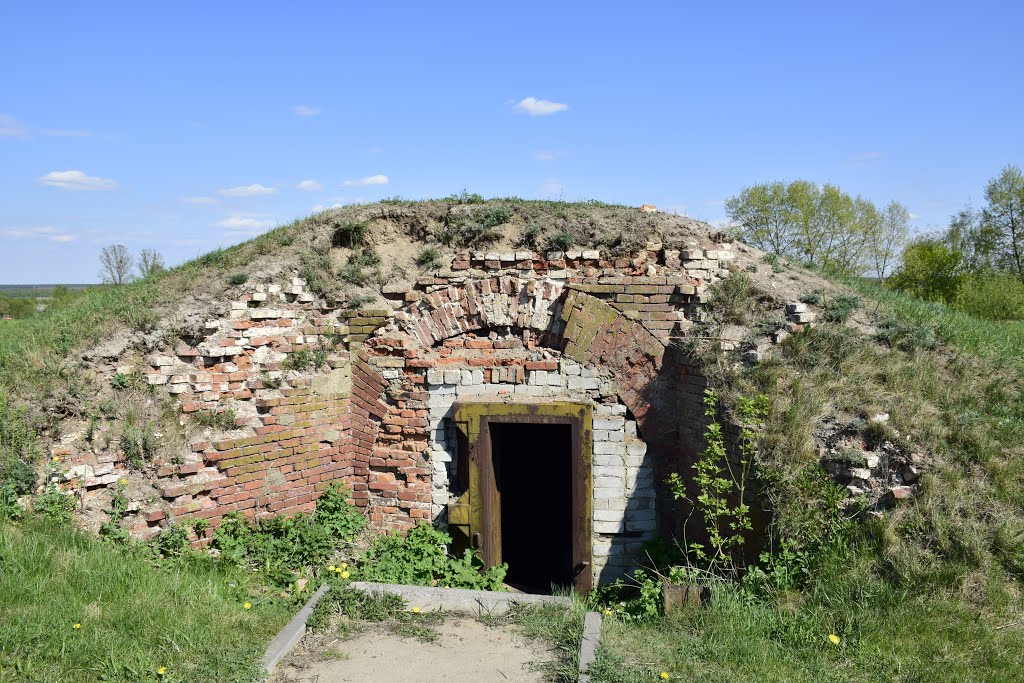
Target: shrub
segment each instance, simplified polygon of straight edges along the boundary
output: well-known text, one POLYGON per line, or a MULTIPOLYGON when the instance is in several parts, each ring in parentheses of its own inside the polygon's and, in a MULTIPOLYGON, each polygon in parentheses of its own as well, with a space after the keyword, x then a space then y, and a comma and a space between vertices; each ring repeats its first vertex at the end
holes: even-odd
POLYGON ((1012 275, 999 273, 983 273, 967 277, 960 287, 954 301, 954 307, 971 315, 991 320, 1024 320, 1024 282, 1012 275))
POLYGON ((540 243, 540 239, 542 232, 541 226, 535 223, 530 223, 524 230, 520 241, 522 245, 532 248, 538 247, 540 243))
POLYGON ((561 230, 548 237, 547 244, 547 248, 552 251, 565 251, 571 249, 575 244, 575 239, 573 235, 565 230, 561 230))
POLYGON ((420 523, 404 537, 397 531, 378 536, 360 558, 360 573, 363 580, 417 585, 490 590, 502 590, 507 564, 483 569, 483 562, 468 548, 460 559, 448 554, 445 548, 452 540, 450 536, 427 523, 420 523))
POLYGON ((506 223, 511 219, 512 213, 507 207, 501 206, 494 206, 486 209, 481 215, 478 222, 486 229, 495 227, 506 223))
POLYGON ((435 247, 428 246, 423 248, 416 257, 415 261, 416 265, 422 268, 436 268, 440 263, 440 251, 435 247))
POLYGON ((245 284, 249 280, 249 275, 245 273, 236 273, 229 277, 228 281, 230 285, 237 286, 245 284))
POLYGON ((465 188, 461 192, 450 195, 447 199, 448 201, 459 204, 481 204, 485 201, 481 194, 473 193, 469 193, 465 188))
POLYGON ((727 323, 743 324, 748 321, 753 310, 755 302, 754 290, 750 276, 743 272, 736 272, 718 281, 710 289, 710 305, 721 321, 727 323))

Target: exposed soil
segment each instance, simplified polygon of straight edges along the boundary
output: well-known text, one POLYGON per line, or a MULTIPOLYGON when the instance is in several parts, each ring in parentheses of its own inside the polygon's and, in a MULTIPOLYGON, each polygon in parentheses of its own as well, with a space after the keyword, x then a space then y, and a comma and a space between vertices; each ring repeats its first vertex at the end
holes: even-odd
POLYGON ((511 683, 540 683, 552 679, 539 668, 557 658, 549 644, 527 638, 509 626, 488 626, 472 618, 450 617, 435 627, 438 638, 429 643, 413 638, 400 637, 384 627, 363 631, 351 639, 319 638, 311 645, 301 644, 291 656, 281 663, 271 679, 272 683, 330 683, 380 681, 392 683, 479 683, 483 681, 507 681, 511 683))

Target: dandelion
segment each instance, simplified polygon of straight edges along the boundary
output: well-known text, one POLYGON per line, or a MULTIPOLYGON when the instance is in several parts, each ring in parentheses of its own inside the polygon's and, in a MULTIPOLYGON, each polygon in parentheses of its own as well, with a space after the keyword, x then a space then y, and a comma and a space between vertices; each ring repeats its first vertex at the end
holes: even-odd
POLYGON ((614 613, 613 612, 611 609, 608 609, 606 608, 603 613, 605 617, 606 616, 610 616, 614 613))
POLYGON ((343 571, 340 575, 342 579, 348 579, 350 575, 351 574, 347 571, 343 571))
POLYGON ((333 572, 337 569, 336 568, 334 565, 329 565, 328 567, 328 571, 333 572))
POLYGON ((157 675, 159 676, 163 676, 165 675, 167 671, 167 667, 166 666, 162 666, 157 669, 157 675))
POLYGON ((668 680, 670 677, 669 673, 665 671, 663 671, 659 674, 659 678, 662 680, 668 680))
POLYGON ((243 606, 245 608, 244 609, 248 610, 251 609, 252 605, 250 602, 245 602, 243 606))
POLYGON ((340 566, 342 570, 344 570, 348 568, 348 567, 347 563, 343 562, 340 566))
POLYGON ((828 636, 828 640, 833 644, 831 645, 836 645, 836 646, 840 644, 840 637, 837 635, 833 633, 828 636))
POLYGON ((119 479, 118 483, 123 486, 127 484, 127 480, 124 478, 120 478, 122 479, 119 479))
POLYGON ((414 606, 412 609, 413 614, 414 613, 418 613, 420 612, 420 608, 418 606, 414 606))
POLYGON ((80 623, 76 623, 73 625, 73 629, 77 630, 81 629, 81 625, 80 623))
POLYGON ((58 462, 59 461, 59 457, 55 455, 52 457, 52 461, 54 462, 58 462))

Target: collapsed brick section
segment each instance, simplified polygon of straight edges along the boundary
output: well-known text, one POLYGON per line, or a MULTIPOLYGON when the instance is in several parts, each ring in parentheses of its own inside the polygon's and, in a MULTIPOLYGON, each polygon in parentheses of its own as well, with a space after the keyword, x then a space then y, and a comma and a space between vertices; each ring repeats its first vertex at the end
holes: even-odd
POLYGON ((318 496, 333 481, 344 481, 377 529, 405 529, 422 519, 443 523, 457 457, 445 415, 456 398, 498 396, 510 400, 587 400, 603 426, 594 442, 595 574, 607 566, 623 569, 626 557, 655 532, 655 481, 684 461, 700 431, 700 401, 705 381, 668 342, 701 315, 702 288, 720 274, 730 249, 673 251, 652 243, 630 258, 606 258, 597 250, 539 253, 459 252, 448 271, 421 279, 414 287, 383 287, 393 310, 343 311, 321 304, 298 277, 286 285, 258 284, 232 302, 226 316, 207 321, 202 339, 148 359, 145 380, 179 398, 183 423, 193 425, 197 413, 234 410, 237 429, 225 434, 191 428, 190 448, 174 462, 158 462, 143 473, 129 471, 120 453, 94 453, 67 442, 53 452, 68 466, 64 481, 97 506, 120 475, 133 478, 133 533, 146 538, 174 520, 203 517, 216 526, 225 513, 238 510, 247 515, 289 513, 312 509, 318 496), (319 367, 306 367, 296 359, 323 352, 319 367))

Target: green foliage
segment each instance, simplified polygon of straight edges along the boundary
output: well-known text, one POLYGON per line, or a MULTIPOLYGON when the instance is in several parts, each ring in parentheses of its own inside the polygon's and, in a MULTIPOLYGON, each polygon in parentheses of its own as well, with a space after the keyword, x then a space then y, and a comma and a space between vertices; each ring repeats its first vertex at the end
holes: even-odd
POLYGON ((129 464, 136 468, 141 468, 144 463, 151 461, 157 453, 159 446, 158 441, 149 425, 126 425, 119 441, 119 446, 129 464))
POLYGON ((959 289, 953 302, 954 307, 971 315, 990 320, 1024 320, 1024 282, 1013 274, 990 272, 967 275, 959 289))
POLYGON ((486 226, 481 223, 460 218, 447 220, 438 236, 438 240, 444 245, 453 248, 467 248, 485 246, 499 240, 502 234, 492 226, 486 226))
POLYGON ((689 542, 686 548, 700 569, 712 575, 737 576, 742 567, 741 549, 753 527, 746 493, 755 467, 757 438, 764 425, 769 409, 768 396, 763 394, 751 399, 739 398, 735 407, 740 433, 736 445, 736 463, 727 451, 722 426, 718 419, 718 395, 711 389, 705 391, 705 415, 710 418, 705 434, 706 447, 692 467, 693 474, 690 480, 696 494, 688 493, 686 480, 678 473, 672 473, 666 481, 675 499, 688 501, 703 518, 702 532, 708 543, 689 542))
POLYGON ((200 426, 213 428, 225 431, 233 429, 237 426, 236 422, 237 416, 233 409, 226 409, 218 411, 210 411, 206 410, 197 412, 192 414, 192 419, 200 426))
POLYGON ((23 409, 17 408, 9 404, 5 396, 0 393, 0 517, 21 514, 15 503, 18 497, 32 492, 36 483, 36 463, 42 458, 42 453, 35 430, 30 426, 23 409))
POLYGON ((368 283, 374 278, 379 276, 378 268, 382 262, 378 254, 371 248, 357 248, 349 258, 338 274, 341 279, 355 285, 364 285, 368 283))
POLYGON ((111 506, 107 513, 109 519, 98 528, 100 537, 115 543, 126 544, 131 540, 130 532, 121 524, 128 511, 128 499, 124 492, 126 487, 123 481, 119 481, 111 493, 111 506))
POLYGON ((535 223, 531 223, 524 228, 520 241, 521 245, 531 248, 536 248, 540 246, 540 240, 543 230, 539 224, 535 223))
POLYGON ((281 364, 282 369, 300 371, 315 370, 325 365, 327 360, 328 353, 328 349, 322 346, 313 347, 309 346, 305 346, 291 351, 281 364))
POLYGON ((360 573, 364 580, 391 583, 489 590, 502 590, 507 564, 485 569, 481 560, 467 549, 461 559, 448 554, 445 548, 451 541, 451 537, 427 523, 421 523, 408 532, 405 537, 396 532, 378 536, 370 547, 360 556, 360 573))
POLYGON ((588 599, 588 603, 596 607, 603 612, 606 618, 611 617, 630 623, 648 622, 657 618, 663 613, 663 601, 660 577, 655 572, 637 568, 628 582, 618 579, 611 583, 596 588, 588 599))
POLYGON ((829 184, 821 186, 807 181, 797 180, 787 184, 779 181, 757 184, 743 189, 739 195, 729 198, 725 205, 729 218, 740 226, 737 232, 742 240, 772 254, 832 273, 859 275, 873 268, 880 278, 894 259, 906 237, 909 212, 895 201, 881 210, 872 202, 859 196, 854 197, 829 184))
POLYGON ((281 588, 288 588, 298 575, 317 572, 342 545, 350 542, 365 523, 365 517, 345 501, 348 492, 333 485, 323 494, 314 513, 268 517, 251 522, 238 512, 228 513, 214 532, 213 543, 226 561, 260 571, 266 580, 281 588))
POLYGON ((111 387, 117 390, 125 390, 131 388, 134 384, 132 376, 128 374, 117 372, 111 378, 111 387))
POLYGON ((247 273, 237 273, 230 276, 228 280, 229 284, 233 286, 238 286, 243 285, 248 282, 249 276, 247 273))
POLYGON ((313 255, 304 253, 300 260, 299 276, 305 281, 310 290, 320 296, 325 296, 330 292, 331 282, 334 276, 333 267, 330 257, 326 254, 313 255))
POLYGON ((830 322, 841 323, 846 322, 861 305, 859 297, 851 295, 840 295, 826 302, 824 309, 824 318, 830 322))
POLYGON ((57 485, 51 482, 47 484, 42 493, 33 501, 33 509, 54 522, 65 523, 70 520, 77 506, 76 497, 59 489, 57 485))
POLYGON ((504 206, 490 206, 483 211, 478 220, 481 226, 485 229, 493 228, 506 223, 511 219, 512 215, 511 210, 504 206))
POLYGON ((485 202, 484 198, 480 194, 474 193, 469 193, 465 188, 461 192, 453 194, 447 197, 447 201, 457 204, 481 204, 485 202))
POLYGON ((806 304, 813 305, 819 305, 821 301, 821 297, 820 293, 816 292, 810 292, 800 297, 799 301, 806 304))
POLYGON ((416 257, 415 262, 420 268, 429 269, 437 268, 441 262, 441 255, 439 250, 435 247, 427 246, 420 251, 416 257))
POLYGON ((709 289, 709 303, 719 320, 724 323, 744 324, 749 320, 756 303, 756 299, 752 281, 749 275, 743 272, 736 272, 715 282, 709 289))
POLYGON ((575 237, 569 232, 565 230, 561 230, 549 235, 547 242, 547 248, 552 251, 566 251, 572 248, 575 244, 575 237))
POLYGON ((963 254, 938 237, 921 237, 910 242, 903 251, 903 263, 886 281, 886 285, 894 289, 925 300, 949 303, 955 300, 965 278, 965 264, 963 254))

